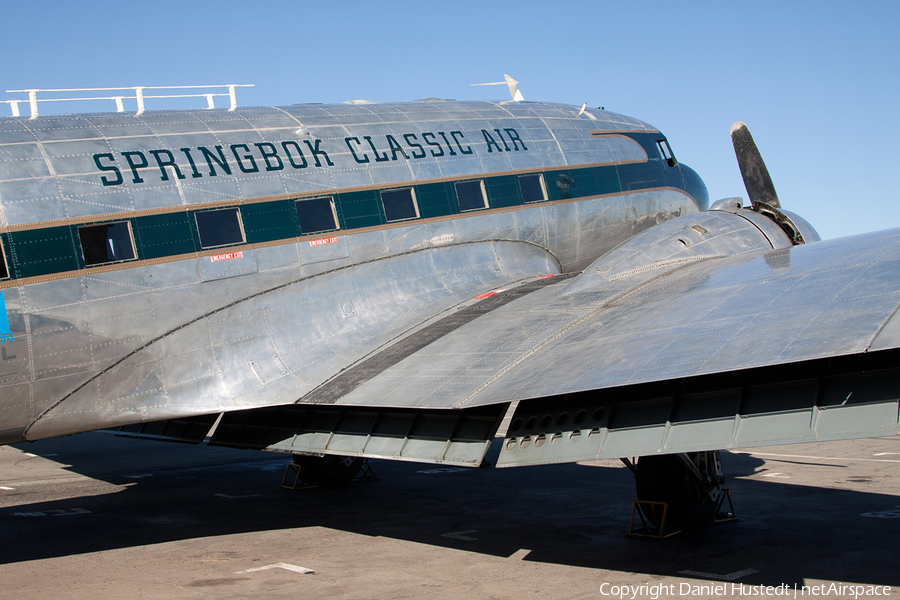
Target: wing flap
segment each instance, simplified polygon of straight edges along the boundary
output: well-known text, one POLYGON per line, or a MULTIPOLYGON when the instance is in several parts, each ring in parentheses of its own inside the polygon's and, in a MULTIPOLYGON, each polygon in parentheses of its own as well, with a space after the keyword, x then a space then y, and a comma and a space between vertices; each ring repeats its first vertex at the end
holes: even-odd
POLYGON ((262 449, 279 452, 307 454, 328 454, 380 458, 461 466, 479 466, 509 406, 504 404, 463 410, 422 410, 294 405, 231 412, 223 416, 210 441, 211 445, 262 449))
POLYGON ((720 449, 728 449, 897 434, 900 411, 900 349, 883 351, 652 383, 648 383, 519 402, 510 424, 497 465, 503 467, 720 449))

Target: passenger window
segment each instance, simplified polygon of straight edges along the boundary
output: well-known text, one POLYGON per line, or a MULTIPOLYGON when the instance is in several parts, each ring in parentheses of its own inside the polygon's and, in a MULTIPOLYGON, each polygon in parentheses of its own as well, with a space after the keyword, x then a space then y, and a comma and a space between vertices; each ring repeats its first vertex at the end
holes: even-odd
POLYGON ((85 264, 89 266, 135 259, 135 252, 132 232, 129 221, 83 226, 77 227, 85 264))
POLYGON ((337 220, 332 197, 323 197, 321 198, 305 199, 296 201, 295 206, 299 219, 302 234, 308 234, 338 229, 337 220))
POLYGON ((547 199, 547 194, 543 176, 542 174, 532 174, 519 176, 519 184, 524 202, 533 202, 542 201, 547 199))
POLYGON ((240 217, 240 211, 236 208, 198 212, 194 214, 200 238, 201 248, 210 248, 241 243, 245 241, 243 229, 240 217))
POLYGON ((416 218, 419 216, 413 188, 406 188, 404 189, 385 191, 381 192, 381 198, 385 213, 386 221, 391 222, 416 218))
POLYGON ((461 211, 466 211, 482 209, 487 207, 486 192, 483 180, 476 181, 460 182, 455 184, 459 205, 461 211))
POLYGON ((663 139, 661 140, 657 140, 657 144, 661 158, 667 163, 669 167, 674 167, 677 163, 672 152, 667 140, 663 139))
POLYGON ((2 240, 0 240, 0 279, 5 279, 9 277, 8 267, 6 262, 5 251, 3 248, 2 240))

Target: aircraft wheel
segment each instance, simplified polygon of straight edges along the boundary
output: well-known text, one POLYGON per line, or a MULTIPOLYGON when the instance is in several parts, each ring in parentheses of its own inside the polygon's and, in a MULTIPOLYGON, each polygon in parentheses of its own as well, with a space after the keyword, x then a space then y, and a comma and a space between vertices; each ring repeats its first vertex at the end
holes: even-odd
MULTIPOLYGON (((721 473, 721 464, 718 451, 694 453, 683 455, 665 455, 643 456, 638 461, 635 474, 638 500, 668 503, 665 524, 665 532, 696 528, 710 521, 715 514, 722 491, 724 480, 721 473), (696 472, 684 463, 686 457, 698 468, 696 472), (703 479, 697 478, 698 471, 703 479)), ((663 517, 663 507, 659 505, 643 505, 642 509, 645 516, 654 526, 659 527, 663 517)))
POLYGON ((346 485, 356 476, 363 464, 363 459, 358 457, 331 455, 320 456, 293 454, 294 463, 301 467, 301 478, 306 484, 330 488, 340 487, 346 485))

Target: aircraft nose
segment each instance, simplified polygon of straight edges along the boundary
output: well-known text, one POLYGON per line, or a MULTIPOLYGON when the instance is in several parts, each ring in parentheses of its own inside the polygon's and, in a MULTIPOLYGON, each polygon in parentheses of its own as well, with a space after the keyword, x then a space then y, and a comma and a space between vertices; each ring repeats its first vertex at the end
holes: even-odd
POLYGON ((699 175, 694 170, 683 163, 679 163, 681 170, 685 186, 685 190, 690 194, 698 205, 701 211, 707 210, 709 206, 709 196, 706 184, 699 175))

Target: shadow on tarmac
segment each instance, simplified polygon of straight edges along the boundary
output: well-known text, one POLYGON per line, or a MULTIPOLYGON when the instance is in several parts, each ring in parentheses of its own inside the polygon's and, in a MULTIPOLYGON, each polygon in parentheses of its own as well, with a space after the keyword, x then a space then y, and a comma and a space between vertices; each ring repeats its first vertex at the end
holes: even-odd
MULTIPOLYGON (((897 495, 797 485, 751 478, 763 470, 766 461, 746 454, 724 454, 726 476, 740 521, 707 527, 663 540, 626 537, 634 489, 631 472, 614 461, 508 469, 460 469, 411 463, 371 461, 379 480, 353 483, 344 489, 285 490, 279 486, 289 456, 256 452, 121 439, 100 432, 17 446, 21 449, 64 465, 64 470, 109 483, 109 493, 96 493, 97 483, 74 485, 71 480, 49 486, 59 499, 16 504, 16 491, 4 493, 0 521, 5 540, 0 549, 0 565, 203 537, 311 527, 323 527, 368 536, 378 536, 502 557, 529 549, 525 560, 652 575, 682 577, 685 570, 705 573, 705 579, 726 581, 737 572, 756 571, 739 577, 745 585, 800 585, 811 579, 897 586, 900 582, 895 560, 900 553, 899 519, 889 520, 862 516, 900 506, 897 495)), ((22 499, 33 500, 34 486, 21 486, 22 499)), ((863 481, 863 468, 849 468, 863 481)), ((808 462, 809 470, 826 466, 808 462)), ((496 443, 488 458, 499 451, 496 443)))

